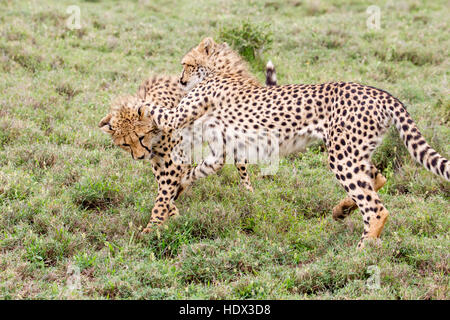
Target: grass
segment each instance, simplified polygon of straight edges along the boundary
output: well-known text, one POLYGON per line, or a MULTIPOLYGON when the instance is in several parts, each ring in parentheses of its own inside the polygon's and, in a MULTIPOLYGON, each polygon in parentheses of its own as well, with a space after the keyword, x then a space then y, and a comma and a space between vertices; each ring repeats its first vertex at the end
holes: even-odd
POLYGON ((66 8, 75 1, 51 1, 27 2, 0 0, 2 11, 0 19, 0 292, 1 299, 414 299, 449 299, 450 185, 413 162, 394 130, 390 131, 373 159, 389 181, 379 193, 391 215, 383 233, 381 246, 370 245, 361 253, 354 249, 363 229, 360 214, 356 213, 341 224, 332 220, 331 209, 345 194, 327 168, 326 155, 321 144, 314 145, 304 153, 281 160, 278 173, 271 179, 258 179, 258 168, 250 168, 255 193, 249 194, 239 189, 236 169, 227 166, 219 174, 202 180, 177 202, 181 215, 150 235, 141 235, 140 228, 148 222, 157 187, 148 164, 134 161, 117 147, 96 126, 116 96, 136 92, 141 81, 152 73, 179 74, 181 56, 206 36, 228 41, 245 55, 258 79, 264 80, 262 66, 268 58, 275 62, 279 83, 314 83, 338 80, 359 82, 387 90, 404 102, 430 144, 444 156, 450 157, 448 78, 449 63, 448 6, 445 1, 406 1, 381 3, 381 30, 370 30, 366 27, 367 5, 364 1, 232 1, 213 5, 207 1, 79 1, 81 30, 68 30, 66 8), (379 270, 380 286, 377 290, 368 287, 374 265, 379 270), (74 267, 80 271, 79 288, 71 288, 74 267))

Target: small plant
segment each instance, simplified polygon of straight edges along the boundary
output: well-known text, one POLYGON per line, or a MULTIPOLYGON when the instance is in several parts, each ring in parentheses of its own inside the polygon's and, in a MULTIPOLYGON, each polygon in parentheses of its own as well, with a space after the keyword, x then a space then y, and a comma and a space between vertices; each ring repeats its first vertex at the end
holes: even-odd
POLYGON ((234 287, 234 291, 236 295, 239 299, 266 299, 267 290, 264 283, 259 283, 259 281, 249 280, 247 277, 242 280, 237 282, 234 287))
POLYGON ((263 24, 259 25, 250 23, 247 19, 241 25, 229 27, 225 27, 220 31, 219 38, 229 44, 239 52, 245 59, 251 63, 261 60, 262 51, 270 49, 272 42, 272 33, 268 24, 263 24))
POLYGON ((66 97, 67 100, 70 100, 79 93, 80 93, 80 91, 76 89, 74 89, 70 83, 62 83, 55 88, 56 92, 62 96, 66 97))
POLYGON ((90 254, 86 252, 82 252, 84 253, 79 253, 78 255, 74 256, 74 258, 78 267, 82 270, 92 267, 93 267, 96 265, 97 255, 95 254, 90 254))
POLYGON ((82 208, 88 210, 103 210, 110 206, 119 204, 123 198, 123 195, 119 192, 118 188, 113 186, 111 183, 104 181, 94 181, 90 179, 86 179, 76 184, 72 192, 72 197, 74 202, 82 208))
POLYGON ((438 118, 443 125, 449 125, 450 123, 450 100, 445 98, 439 98, 433 106, 433 110, 438 116, 438 118))

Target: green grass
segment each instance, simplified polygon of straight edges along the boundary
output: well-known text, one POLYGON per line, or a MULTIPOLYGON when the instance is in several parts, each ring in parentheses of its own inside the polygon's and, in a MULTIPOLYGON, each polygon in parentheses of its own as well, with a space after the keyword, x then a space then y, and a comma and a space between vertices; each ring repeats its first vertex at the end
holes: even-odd
POLYGON ((332 207, 346 195, 327 168, 326 155, 321 144, 313 145, 307 152, 281 160, 278 173, 271 179, 258 179, 258 168, 250 168, 255 193, 249 194, 239 189, 236 169, 228 166, 217 175, 201 180, 177 202, 181 215, 152 234, 142 235, 139 231, 149 220, 157 187, 148 164, 134 161, 97 128, 97 123, 108 111, 110 102, 117 96, 136 92, 141 81, 152 73, 179 74, 181 56, 206 36, 228 41, 245 55, 258 79, 264 80, 262 66, 268 58, 274 62, 280 83, 315 83, 339 80, 359 82, 387 90, 404 102, 430 144, 444 156, 450 157, 449 97, 448 92, 450 38, 448 32, 448 6, 446 1, 387 1, 381 3, 381 30, 370 30, 366 28, 367 3, 363 1, 231 1, 213 5, 207 1, 76 1, 81 10, 81 30, 66 29, 67 7, 75 1, 50 1, 29 2, 0 0, 0 183, 0 298, 165 299, 449 299, 450 205, 450 185, 413 162, 394 130, 390 131, 373 159, 389 180, 379 194, 391 214, 383 233, 381 246, 369 245, 362 253, 354 250, 363 230, 359 211, 340 224, 331 218, 332 207), (372 265, 380 269, 380 289, 369 289, 372 265), (73 290, 69 287, 72 267, 80 268, 80 288, 73 290))

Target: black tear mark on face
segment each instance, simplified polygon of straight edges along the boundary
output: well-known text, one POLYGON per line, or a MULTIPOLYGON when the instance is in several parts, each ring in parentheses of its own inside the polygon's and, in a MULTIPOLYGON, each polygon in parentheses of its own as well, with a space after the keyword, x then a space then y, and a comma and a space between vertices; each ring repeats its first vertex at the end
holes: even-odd
POLYGON ((150 149, 146 146, 144 145, 142 141, 145 137, 146 136, 141 136, 140 138, 139 136, 139 141, 142 147, 147 150, 151 155, 152 153, 151 149, 150 149))

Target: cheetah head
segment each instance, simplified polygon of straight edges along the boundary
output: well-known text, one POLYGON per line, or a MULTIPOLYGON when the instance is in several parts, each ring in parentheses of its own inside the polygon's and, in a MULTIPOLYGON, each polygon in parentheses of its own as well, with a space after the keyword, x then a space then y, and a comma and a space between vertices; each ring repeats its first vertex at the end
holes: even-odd
POLYGON ((158 134, 160 131, 149 117, 145 116, 144 107, 145 109, 144 101, 137 98, 129 96, 120 98, 113 103, 110 113, 100 121, 99 126, 103 132, 110 134, 113 140, 114 144, 131 154, 134 160, 147 159, 152 158, 152 146, 158 139, 158 134))
POLYGON ((192 49, 183 57, 181 62, 183 69, 180 79, 180 83, 186 91, 189 91, 209 75, 216 73, 224 73, 229 75, 238 74, 242 76, 251 77, 247 63, 242 59, 240 55, 231 49, 227 43, 217 44, 212 38, 208 37, 199 42, 201 43, 192 49))
POLYGON ((195 47, 184 56, 181 62, 183 69, 180 79, 180 84, 184 87, 186 91, 189 91, 199 83, 207 76, 208 72, 208 58, 212 55, 214 48, 218 45, 210 38, 206 38, 196 47, 195 47))

